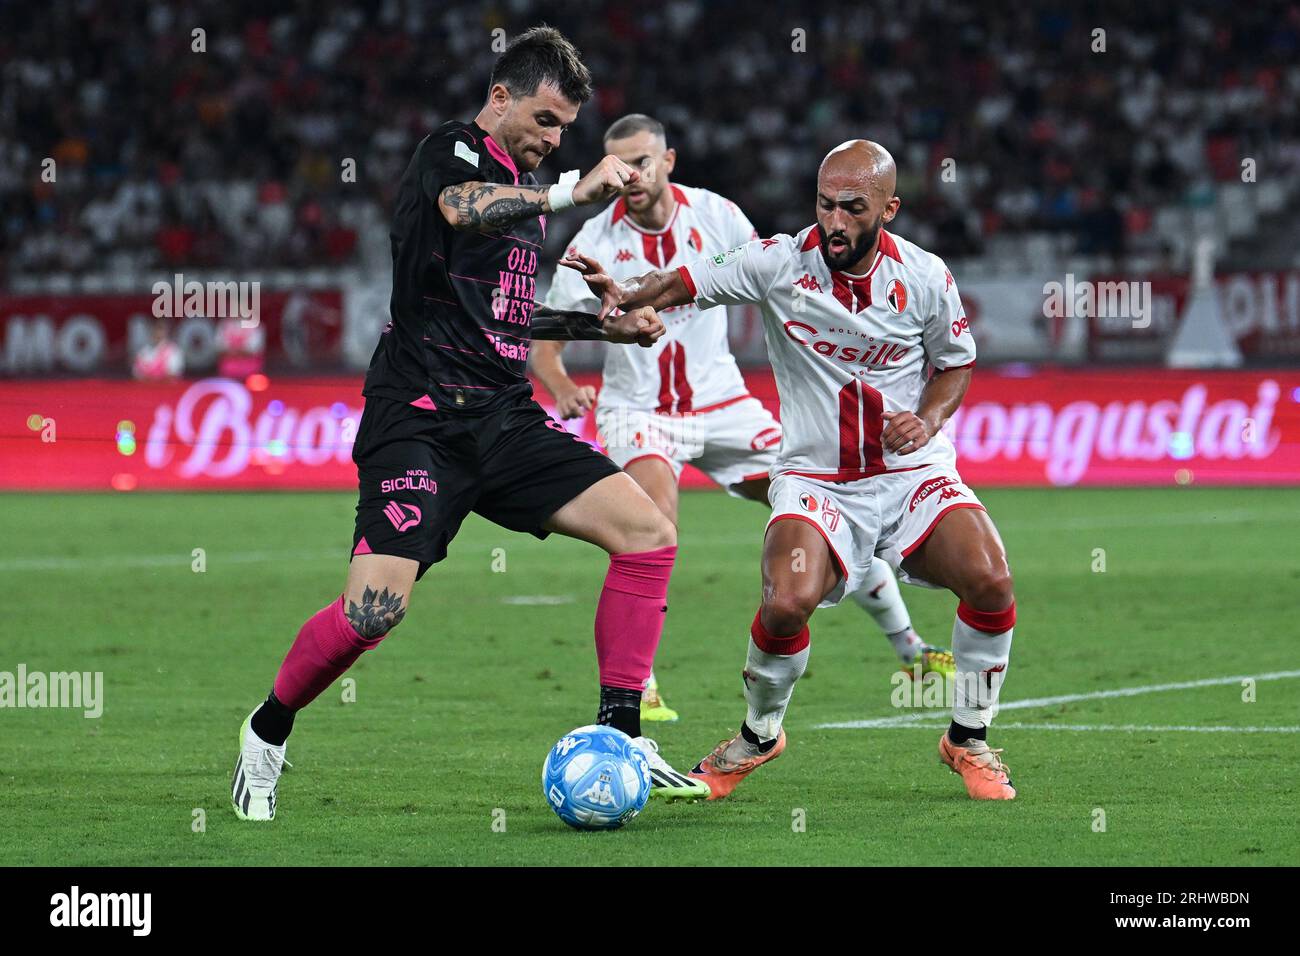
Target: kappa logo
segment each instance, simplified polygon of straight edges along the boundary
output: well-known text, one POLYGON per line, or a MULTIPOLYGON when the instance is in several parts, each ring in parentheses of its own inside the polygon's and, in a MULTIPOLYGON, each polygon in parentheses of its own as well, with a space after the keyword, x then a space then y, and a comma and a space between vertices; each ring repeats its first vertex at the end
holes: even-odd
POLYGON ((906 309, 908 298, 906 287, 899 279, 894 279, 887 285, 886 302, 893 314, 900 314, 906 309))
POLYGON ((792 284, 807 290, 820 292, 823 291, 817 279, 806 272, 801 278, 793 282, 792 284))
MULTIPOLYGON (((959 483, 957 479, 946 476, 926 480, 915 492, 909 504, 909 513, 914 511, 919 504, 932 494, 948 487, 959 483)), ((941 496, 940 500, 944 500, 944 498, 962 495, 960 490, 952 489, 956 494, 941 496)))
POLYGON ((964 497, 964 493, 955 487, 944 488, 940 495, 939 501, 943 501, 958 497, 964 497))
POLYGON ((816 513, 819 508, 819 503, 815 496, 805 492, 800 494, 799 502, 802 509, 810 513, 816 513))
POLYGON ((954 283, 954 279, 949 269, 945 269, 945 278, 946 282, 945 287, 945 293, 954 283))
POLYGON ((633 253, 629 250, 621 249, 616 253, 615 262, 623 262, 630 261, 634 258, 633 253))
POLYGON ((422 511, 414 505, 400 503, 390 500, 384 508, 384 513, 398 532, 404 532, 418 525, 422 518, 422 511))
POLYGON ((751 441, 751 448, 754 450, 763 450, 780 443, 782 436, 780 428, 773 426, 760 431, 751 441))
POLYGON ((775 238, 761 239, 762 250, 764 251, 770 247, 779 243, 779 240, 775 238))

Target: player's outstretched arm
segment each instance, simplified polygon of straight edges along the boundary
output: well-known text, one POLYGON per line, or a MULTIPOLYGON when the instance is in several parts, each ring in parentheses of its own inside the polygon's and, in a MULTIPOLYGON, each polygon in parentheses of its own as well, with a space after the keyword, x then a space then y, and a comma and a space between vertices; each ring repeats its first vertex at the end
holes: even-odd
POLYGON ((467 182, 446 187, 438 196, 438 207, 446 219, 456 230, 483 231, 499 231, 521 221, 539 216, 549 211, 547 200, 548 186, 518 186, 479 182, 467 182))
POLYGON ((446 187, 438 194, 438 206, 444 217, 456 230, 499 231, 521 221, 574 206, 598 202, 613 196, 626 185, 639 180, 639 172, 610 154, 577 183, 551 186, 522 186, 480 182, 465 182, 446 187))
POLYGON ((885 450, 901 455, 911 454, 925 445, 943 426, 961 404, 971 381, 973 370, 969 367, 961 367, 942 371, 936 371, 924 387, 916 413, 904 411, 882 413, 887 423, 882 433, 882 443, 885 450))
POLYGON ((588 313, 553 309, 545 306, 537 306, 532 315, 531 338, 542 341, 601 340, 617 344, 635 344, 649 348, 666 332, 664 326, 653 308, 636 308, 602 318, 588 313))
POLYGON ((690 303, 694 298, 677 270, 656 271, 619 282, 607 274, 599 262, 593 258, 582 254, 561 258, 559 265, 577 270, 595 294, 602 298, 599 316, 602 320, 616 308, 628 310, 649 306, 656 310, 690 303))

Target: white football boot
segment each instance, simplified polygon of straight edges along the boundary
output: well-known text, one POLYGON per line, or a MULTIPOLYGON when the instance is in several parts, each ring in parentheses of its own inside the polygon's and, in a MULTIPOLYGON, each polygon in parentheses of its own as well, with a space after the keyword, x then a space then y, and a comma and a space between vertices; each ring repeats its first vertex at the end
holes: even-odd
POLYGON ((690 777, 675 770, 660 756, 658 744, 652 739, 642 736, 633 739, 633 743, 643 751, 649 764, 651 776, 651 796, 669 800, 684 799, 709 799, 710 789, 704 782, 690 777))
POLYGON ((269 821, 274 819, 276 807, 276 787, 284 766, 293 766, 285 760, 286 745, 277 746, 266 743, 251 729, 251 712, 240 729, 240 752, 232 778, 232 803, 237 817, 242 820, 269 821))

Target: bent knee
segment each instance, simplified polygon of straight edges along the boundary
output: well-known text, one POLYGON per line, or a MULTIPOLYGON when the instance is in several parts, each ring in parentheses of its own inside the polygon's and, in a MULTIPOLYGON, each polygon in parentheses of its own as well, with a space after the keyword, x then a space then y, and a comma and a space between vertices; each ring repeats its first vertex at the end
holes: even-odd
POLYGON ((354 592, 345 596, 344 607, 345 616, 358 636, 368 642, 377 643, 402 621, 408 609, 407 596, 387 587, 374 587, 366 584, 359 592, 354 592))
POLYGON ((760 613, 760 620, 764 628, 775 637, 792 637, 804 629, 819 600, 811 595, 793 593, 768 596, 764 601, 760 613))
POLYGON ((624 532, 620 546, 615 553, 633 553, 656 550, 677 545, 677 529, 673 522, 656 506, 651 503, 635 523, 624 532))
POLYGON ((1006 610, 1014 601, 1013 579, 1009 569, 1004 566, 1000 568, 992 569, 979 575, 968 584, 962 597, 966 603, 977 610, 991 612, 1006 610))

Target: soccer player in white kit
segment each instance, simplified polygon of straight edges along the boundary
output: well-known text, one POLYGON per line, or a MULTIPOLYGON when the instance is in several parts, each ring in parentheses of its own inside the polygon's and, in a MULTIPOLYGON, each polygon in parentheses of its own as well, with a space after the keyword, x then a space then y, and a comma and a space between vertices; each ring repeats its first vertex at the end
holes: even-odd
MULTIPOLYGON (((568 375, 561 357, 563 341, 534 342, 531 368, 554 398, 561 418, 579 417, 595 405, 598 433, 609 457, 637 481, 666 516, 677 523, 678 484, 684 465, 689 461, 734 496, 767 503, 771 468, 776 462, 782 427, 758 399, 751 397, 729 348, 726 310, 686 302, 658 313, 668 331, 652 349, 608 349, 598 403, 594 387, 577 385, 568 375)), ((663 124, 644 114, 630 114, 612 123, 604 137, 605 150, 642 173, 613 204, 585 223, 567 248, 569 257, 579 252, 610 265, 610 274, 617 279, 631 278, 649 267, 668 269, 757 239, 753 225, 735 204, 708 190, 671 183, 677 152, 667 146, 663 124)), ((913 629, 892 568, 879 561, 866 570, 851 593, 887 635, 910 675, 935 672, 951 678, 954 665, 950 651, 925 644, 913 629)), ((544 304, 558 310, 594 311, 601 303, 576 270, 557 267, 544 304)), ((665 704, 653 672, 642 699, 643 720, 677 720, 677 713, 665 704)))
POLYGON ((1008 665, 1015 615, 1011 575, 1002 541, 984 508, 956 471, 954 446, 940 429, 960 404, 971 379, 976 350, 953 278, 939 258, 882 228, 899 210, 894 160, 882 146, 854 139, 829 152, 818 171, 816 224, 798 233, 747 242, 727 252, 619 283, 588 256, 565 259, 602 298, 602 312, 648 305, 661 310, 690 301, 702 306, 750 302, 760 304, 786 430, 771 484, 772 515, 764 541, 762 603, 753 623, 744 675, 748 711, 739 735, 718 745, 692 772, 710 786, 711 800, 727 796, 746 775, 784 750, 786 738, 782 723, 795 683, 808 665, 810 616, 816 607, 834 605, 857 586, 880 553, 911 582, 950 589, 959 598, 952 643, 956 666, 952 722, 939 741, 940 758, 959 775, 974 799, 1014 799, 1008 769, 985 741, 1008 665), (790 559, 796 548, 807 554, 806 571, 790 559))

